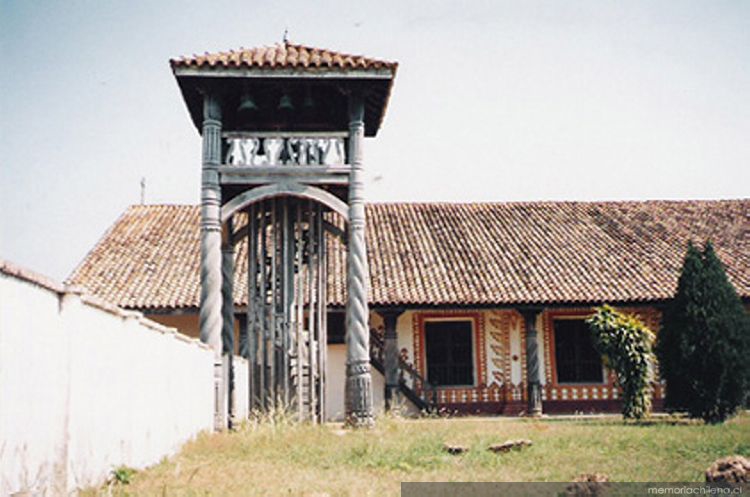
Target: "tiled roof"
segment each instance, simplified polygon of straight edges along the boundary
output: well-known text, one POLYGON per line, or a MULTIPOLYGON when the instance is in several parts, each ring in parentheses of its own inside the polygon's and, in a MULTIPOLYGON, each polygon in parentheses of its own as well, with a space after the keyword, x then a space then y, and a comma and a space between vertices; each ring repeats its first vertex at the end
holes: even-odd
POLYGON ((397 67, 397 63, 373 59, 358 55, 345 54, 333 51, 284 42, 273 46, 234 50, 228 52, 208 53, 170 60, 172 67, 220 67, 227 68, 308 69, 358 70, 388 69, 394 71, 397 67))
MULTIPOLYGON (((711 239, 739 295, 750 299, 750 200, 715 201, 473 203, 469 204, 431 203, 372 204, 367 206, 371 305, 466 306, 657 301, 672 297, 688 240, 698 243, 711 239)), ((122 215, 72 274, 71 281, 100 296, 128 308, 197 308, 199 301, 199 209, 195 206, 152 205, 131 207, 122 215)), ((332 241, 329 253, 329 300, 334 306, 345 303, 345 257, 340 243, 332 241)), ((237 253, 236 304, 246 304, 246 246, 241 244, 237 253)))

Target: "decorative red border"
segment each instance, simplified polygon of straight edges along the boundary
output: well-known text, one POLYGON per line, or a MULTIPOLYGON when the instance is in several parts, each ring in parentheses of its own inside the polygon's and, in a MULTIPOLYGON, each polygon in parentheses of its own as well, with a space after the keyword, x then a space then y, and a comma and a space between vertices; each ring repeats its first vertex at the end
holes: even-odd
MULTIPOLYGON (((483 313, 475 311, 433 311, 415 313, 413 319, 413 332, 415 364, 419 373, 426 378, 426 362, 424 328, 425 322, 431 319, 471 319, 473 323, 475 350, 476 384, 472 386, 460 387, 439 387, 439 391, 447 390, 468 391, 486 388, 487 384, 486 370, 487 372, 486 361, 485 326, 483 313)), ((469 393, 469 399, 476 397, 476 393, 469 393)), ((465 398, 467 392, 463 392, 459 397, 465 398)))
MULTIPOLYGON (((545 386, 543 395, 544 401, 584 401, 617 400, 619 396, 619 390, 616 385, 616 378, 612 371, 607 370, 605 382, 601 383, 561 384, 557 381, 557 376, 553 332, 553 323, 555 318, 565 317, 572 318, 578 317, 583 318, 590 316, 593 312, 593 308, 579 307, 565 309, 545 311, 543 317, 543 334, 545 349, 545 375, 547 382, 545 386)), ((652 331, 657 332, 660 320, 660 314, 658 310, 651 308, 618 308, 622 312, 635 315, 645 323, 652 331)), ((663 399, 663 385, 655 381, 654 388, 654 399, 663 399)))
POLYGON ((551 365, 552 384, 557 386, 570 387, 605 386, 611 383, 609 371, 605 370, 604 382, 574 383, 567 383, 563 384, 559 383, 557 376, 556 363, 556 355, 554 335, 554 321, 561 318, 575 320, 582 320, 588 318, 594 313, 589 309, 587 310, 566 310, 552 311, 548 313, 548 319, 545 324, 550 337, 549 341, 551 365))
MULTIPOLYGON (((485 311, 435 310, 423 312, 415 311, 412 316, 413 365, 421 375, 426 375, 424 336, 424 324, 427 319, 474 319, 477 383, 474 387, 442 387, 437 390, 437 403, 444 407, 469 412, 479 409, 483 412, 514 414, 524 411, 527 394, 527 365, 522 316, 513 310, 496 309, 485 311), (497 358, 503 366, 503 385, 497 385, 489 375, 487 346, 489 342, 488 329, 485 319, 491 320, 491 331, 499 334, 503 356, 497 358), (512 362, 510 340, 511 329, 518 327, 520 331, 520 355, 522 376, 519 385, 511 381, 512 362)), ((558 384, 554 357, 553 320, 560 317, 585 317, 592 314, 593 309, 589 307, 573 307, 562 309, 548 309, 543 312, 540 332, 544 347, 543 358, 546 382, 542 392, 543 401, 552 411, 569 412, 572 406, 580 406, 580 410, 594 410, 617 411, 620 397, 613 372, 607 374, 605 384, 558 384)), ((660 312, 651 306, 618 309, 637 316, 657 333, 661 316, 660 312)), ((663 385, 657 381, 654 385, 654 405, 658 406, 663 396, 663 385)))

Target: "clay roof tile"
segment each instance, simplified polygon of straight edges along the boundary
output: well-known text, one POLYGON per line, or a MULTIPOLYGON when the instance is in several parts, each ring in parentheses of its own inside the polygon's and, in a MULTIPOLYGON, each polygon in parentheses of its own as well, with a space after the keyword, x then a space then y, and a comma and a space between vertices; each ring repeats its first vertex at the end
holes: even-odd
MULTIPOLYGON (((465 204, 427 203, 369 204, 366 209, 371 305, 428 305, 451 306, 653 301, 669 299, 674 291, 688 239, 700 244, 710 238, 725 265, 730 280, 743 298, 750 298, 750 200, 719 201, 579 202, 540 202, 465 204)), ((120 217, 69 278, 72 283, 86 288, 93 294, 124 307, 145 309, 198 307, 199 297, 199 207, 151 205, 131 207, 120 217)), ((328 239, 328 292, 331 305, 345 304, 345 251, 339 240, 328 239)), ((246 244, 240 243, 236 251, 237 269, 235 284, 237 305, 246 304, 246 244)), ((235 225, 239 230, 244 221, 237 218, 235 225)))
POLYGON ((286 42, 270 47, 244 48, 227 52, 208 53, 172 59, 170 62, 173 68, 180 67, 202 67, 206 65, 212 68, 217 67, 229 68, 234 67, 261 68, 307 68, 311 66, 342 70, 353 69, 369 70, 374 69, 388 69, 395 71, 397 63, 368 58, 363 56, 345 54, 325 49, 315 48, 286 42))

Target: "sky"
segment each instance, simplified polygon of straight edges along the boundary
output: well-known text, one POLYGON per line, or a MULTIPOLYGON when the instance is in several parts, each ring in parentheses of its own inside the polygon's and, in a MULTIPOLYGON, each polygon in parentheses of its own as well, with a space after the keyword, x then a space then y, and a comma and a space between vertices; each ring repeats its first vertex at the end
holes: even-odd
POLYGON ((291 42, 400 62, 385 120, 379 134, 365 143, 366 192, 369 201, 452 201, 611 200, 745 198, 750 194, 750 7, 749 1, 418 1, 212 1, 0 0, 0 257, 61 280, 66 278, 128 205, 140 203, 140 179, 146 177, 146 203, 196 204, 200 193, 200 137, 192 124, 167 61, 177 56, 279 43, 286 28, 291 42))

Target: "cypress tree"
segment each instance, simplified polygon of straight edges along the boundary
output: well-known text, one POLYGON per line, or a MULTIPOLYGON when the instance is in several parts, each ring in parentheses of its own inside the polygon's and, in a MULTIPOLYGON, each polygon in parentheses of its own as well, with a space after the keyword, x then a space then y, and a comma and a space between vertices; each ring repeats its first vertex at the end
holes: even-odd
POLYGON ((691 417, 699 417, 710 423, 722 422, 743 404, 750 388, 750 320, 709 241, 702 253, 690 243, 682 269, 675 297, 665 310, 656 348, 662 376, 667 383, 666 408, 674 410, 687 410, 691 417))
POLYGON ((689 395, 687 378, 688 364, 688 358, 691 354, 689 342, 686 337, 696 335, 690 327, 693 320, 688 319, 688 315, 697 315, 693 303, 697 300, 697 296, 700 292, 699 278, 702 273, 702 262, 700 253, 693 244, 689 243, 674 299, 666 307, 662 318, 661 329, 658 335, 655 350, 659 363, 660 373, 667 385, 665 401, 665 407, 670 410, 687 410, 689 395))

